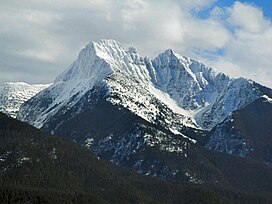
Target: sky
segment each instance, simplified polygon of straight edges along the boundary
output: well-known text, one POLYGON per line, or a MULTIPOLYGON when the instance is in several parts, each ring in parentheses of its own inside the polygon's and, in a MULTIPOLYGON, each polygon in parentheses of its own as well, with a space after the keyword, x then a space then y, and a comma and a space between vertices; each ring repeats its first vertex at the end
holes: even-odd
POLYGON ((218 71, 226 73, 233 77, 244 77, 252 79, 264 85, 272 87, 272 1, 268 0, 235 1, 229 0, 75 0, 56 0, 52 1, 30 0, 0 0, 0 84, 9 81, 23 81, 29 83, 50 83, 75 60, 80 50, 91 41, 97 41, 101 39, 113 39, 119 41, 124 48, 135 47, 141 56, 147 56, 151 59, 170 47, 180 54, 193 58, 213 67, 218 71))

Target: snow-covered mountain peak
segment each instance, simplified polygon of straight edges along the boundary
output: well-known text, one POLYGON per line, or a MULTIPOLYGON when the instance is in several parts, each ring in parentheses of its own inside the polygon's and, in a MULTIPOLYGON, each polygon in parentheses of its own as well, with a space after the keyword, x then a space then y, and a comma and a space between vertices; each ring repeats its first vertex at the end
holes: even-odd
POLYGON ((108 39, 104 39, 97 42, 92 41, 85 47, 90 50, 94 49, 95 52, 97 56, 111 64, 115 64, 116 62, 126 60, 130 63, 134 63, 138 61, 143 61, 143 58, 138 55, 136 48, 132 47, 129 47, 128 50, 125 50, 122 45, 118 42, 114 40, 108 39))
POLYGON ((158 55, 153 61, 156 62, 163 64, 168 64, 170 68, 178 68, 174 66, 174 65, 178 63, 189 63, 189 59, 188 57, 184 57, 180 55, 176 52, 170 48, 166 50, 158 55))
POLYGON ((115 60, 119 60, 119 59, 124 57, 125 54, 126 56, 126 52, 125 50, 119 42, 112 40, 101 40, 97 42, 91 42, 91 43, 96 51, 97 55, 102 58, 106 60, 109 60, 110 63, 112 59, 115 60))
POLYGON ((183 57, 171 49, 168 49, 153 60, 152 61, 152 65, 154 68, 154 74, 151 75, 152 81, 158 89, 168 93, 177 103, 181 108, 194 110, 195 109, 203 106, 201 99, 193 98, 209 85, 208 84, 214 79, 215 75, 215 71, 211 68, 203 64, 193 60, 187 57, 183 57))
POLYGON ((209 129, 227 117, 229 113, 242 107, 260 97, 259 93, 252 83, 246 79, 233 79, 222 73, 218 73, 212 68, 198 61, 180 55, 171 49, 165 51, 152 60, 140 56, 137 52, 135 48, 124 49, 121 44, 113 40, 101 40, 97 42, 91 42, 84 48, 80 52, 76 60, 55 80, 54 84, 42 93, 48 102, 48 106, 40 107, 39 100, 32 102, 36 106, 38 111, 28 116, 24 113, 31 109, 32 104, 23 108, 20 117, 23 120, 27 120, 38 127, 40 127, 48 121, 60 110, 66 108, 68 109, 76 104, 80 103, 81 98, 90 92, 97 89, 106 94, 105 99, 115 105, 121 106, 150 122, 156 121, 162 111, 168 112, 169 120, 171 111, 176 119, 181 116, 181 124, 209 129))
POLYGON ((30 85, 24 82, 7 82, 0 86, 0 111, 5 113, 10 116, 15 118, 17 113, 18 112, 21 105, 26 101, 35 95, 42 90, 49 86, 49 84, 38 84, 30 85))
POLYGON ((106 62, 103 58, 107 58, 106 54, 103 50, 98 47, 96 43, 92 42, 86 46, 86 47, 81 50, 76 60, 60 75, 56 78, 55 82, 63 82, 71 80, 77 81, 84 80, 90 80, 95 77, 96 79, 97 77, 99 81, 100 80, 110 74, 112 71, 106 62))
POLYGON ((66 71, 59 76, 54 82, 62 82, 70 80, 78 81, 83 80, 93 81, 96 82, 101 81, 110 75, 118 72, 137 79, 141 81, 146 81, 149 76, 148 71, 145 66, 145 59, 142 57, 140 57, 135 48, 131 48, 127 51, 117 42, 113 40, 102 40, 98 42, 91 41, 86 47, 81 50, 77 59, 68 67, 66 71))
POLYGON ((153 66, 159 68, 157 69, 162 69, 171 70, 172 78, 175 77, 174 74, 180 75, 181 74, 188 77, 196 83, 198 83, 201 88, 202 88, 206 85, 205 81, 209 82, 210 81, 214 79, 219 73, 216 72, 216 70, 198 61, 197 61, 185 56, 182 56, 173 50, 171 49, 167 49, 167 50, 160 54, 156 58, 152 60, 153 66))

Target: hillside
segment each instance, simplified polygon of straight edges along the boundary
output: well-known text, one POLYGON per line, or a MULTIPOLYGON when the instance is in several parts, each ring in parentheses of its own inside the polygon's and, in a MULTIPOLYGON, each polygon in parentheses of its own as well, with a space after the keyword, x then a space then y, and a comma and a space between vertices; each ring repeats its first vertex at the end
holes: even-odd
POLYGON ((45 134, 38 130, 24 123, 17 121, 0 113, 0 184, 0 203, 20 203, 24 202, 37 203, 136 203, 233 203, 268 203, 272 200, 266 196, 251 194, 229 188, 204 185, 197 185, 188 183, 170 182, 138 175, 133 171, 128 169, 117 167, 113 164, 99 158, 85 149, 74 143, 61 138, 45 134))

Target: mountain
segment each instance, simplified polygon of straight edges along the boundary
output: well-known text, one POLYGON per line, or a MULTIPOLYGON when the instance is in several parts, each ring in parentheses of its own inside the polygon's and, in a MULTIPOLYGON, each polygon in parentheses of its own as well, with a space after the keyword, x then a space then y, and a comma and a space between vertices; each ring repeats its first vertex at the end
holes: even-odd
POLYGON ((48 87, 50 85, 42 85, 38 84, 30 85, 23 82, 18 82, 12 83, 11 81, 0 86, 0 112, 2 112, 15 118, 19 109, 21 105, 39 92, 44 89, 48 87))
POLYGON ((78 57, 61 75, 57 77, 53 84, 23 104, 20 109, 17 118, 50 133, 67 137, 86 147, 101 157, 110 160, 119 165, 133 167, 138 173, 176 180, 189 181, 196 183, 223 181, 213 160, 216 156, 203 148, 218 150, 216 136, 209 134, 226 121, 230 114, 243 108, 266 95, 270 97, 270 90, 250 80, 242 78, 234 79, 222 73, 217 73, 210 67, 186 57, 181 56, 169 48, 153 60, 139 56, 135 48, 130 48, 126 51, 118 42, 111 40, 102 40, 98 42, 91 42, 81 51, 78 57))
POLYGON ((167 50, 152 61, 154 71, 151 71, 152 81, 156 88, 170 95, 177 105, 181 108, 196 121, 198 128, 209 130, 228 116, 232 112, 250 103, 261 96, 261 92, 258 87, 255 86, 253 81, 242 78, 234 79, 222 73, 218 73, 210 67, 184 56, 180 56, 172 50, 167 50))
MULTIPOLYGON (((272 120, 272 98, 268 97, 266 94, 261 97, 250 104, 239 110, 235 111, 221 123, 216 126, 210 133, 209 140, 206 145, 207 148, 236 155, 242 156, 246 156, 254 158, 262 161, 268 163, 272 163, 272 126, 271 128, 272 120)), ((270 92, 271 97, 272 96, 272 92, 270 92)))
POLYGON ((181 56, 170 49, 161 54, 153 60, 139 56, 135 48, 130 48, 127 52, 118 42, 111 40, 102 40, 98 42, 92 42, 85 47, 80 53, 77 59, 69 66, 65 72, 58 76, 52 86, 43 92, 32 101, 26 104, 21 110, 18 118, 40 128, 48 121, 59 111, 64 108, 68 109, 72 107, 88 92, 95 89, 105 90, 107 99, 110 103, 124 107, 149 122, 156 124, 161 110, 156 106, 164 106, 170 110, 164 111, 165 118, 170 118, 169 122, 159 121, 161 125, 167 126, 170 131, 175 132, 179 129, 172 122, 174 117, 174 123, 178 123, 186 126, 208 130, 226 118, 228 114, 252 102, 257 98, 261 97, 262 93, 252 81, 243 78, 233 79, 221 73, 217 73, 211 68, 203 64, 186 57, 181 56), (36 111, 29 114, 28 108, 36 111), (41 99, 45 102, 40 104, 41 99))
MULTIPOLYGON (((262 194, 245 192, 233 188, 214 185, 182 183, 178 182, 165 181, 138 175, 133 170, 118 167, 109 162, 99 158, 85 148, 81 147, 74 142, 58 137, 46 134, 25 123, 20 122, 1 113, 0 114, 0 202, 3 203, 182 203, 233 204, 244 203, 248 204, 261 203, 271 203, 272 199, 270 195, 263 192, 262 194)), ((271 178, 271 168, 265 165, 254 163, 257 170, 261 169, 254 179, 248 179, 249 183, 259 181, 263 182, 259 190, 263 190, 272 187, 270 179, 263 179, 267 177, 271 178)), ((241 170, 241 176, 243 179, 245 171, 249 168, 245 168, 241 170)), ((246 162, 238 162, 244 165, 246 162)))

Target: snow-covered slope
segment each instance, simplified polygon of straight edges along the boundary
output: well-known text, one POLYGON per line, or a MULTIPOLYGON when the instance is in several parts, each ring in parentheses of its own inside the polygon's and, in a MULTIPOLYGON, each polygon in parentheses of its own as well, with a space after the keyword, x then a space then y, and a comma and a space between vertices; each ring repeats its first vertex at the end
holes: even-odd
POLYGON ((38 84, 30 85, 23 82, 18 82, 12 83, 14 82, 9 82, 0 86, 0 111, 10 116, 15 118, 17 113, 18 112, 21 105, 26 101, 35 95, 42 90, 49 86, 50 85, 44 85, 38 84))
POLYGON ((98 84, 102 84, 107 91, 107 100, 116 105, 121 105, 149 122, 154 123, 158 122, 160 111, 157 104, 162 104, 165 108, 165 118, 160 121, 161 125, 168 126, 169 130, 177 131, 173 123, 196 128, 210 129, 223 120, 233 111, 243 107, 263 95, 255 86, 253 82, 244 78, 234 79, 229 77, 222 73, 218 73, 210 67, 189 58, 181 56, 172 50, 167 50, 151 61, 148 57, 140 57, 135 48, 130 48, 126 51, 119 43, 113 40, 100 40, 102 41, 89 43, 80 53, 78 57, 61 75, 57 77, 53 85, 39 94, 29 103, 23 106, 19 114, 19 119, 26 121, 40 128, 56 114, 61 108, 65 107, 68 109, 77 103, 81 97, 98 84))

